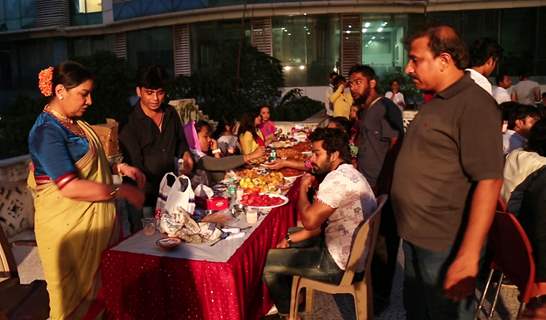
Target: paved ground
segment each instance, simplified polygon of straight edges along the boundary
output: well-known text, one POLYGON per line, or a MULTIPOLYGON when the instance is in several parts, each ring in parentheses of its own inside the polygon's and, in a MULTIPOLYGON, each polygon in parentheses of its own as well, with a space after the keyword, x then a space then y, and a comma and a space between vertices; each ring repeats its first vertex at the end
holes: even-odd
MULTIPOLYGON (((406 320, 402 297, 403 273, 403 258, 401 250, 398 259, 399 260, 397 270, 395 276, 391 298, 391 305, 379 316, 374 319, 378 320, 406 320)), ((347 320, 342 317, 332 296, 327 294, 316 293, 314 299, 314 309, 312 315, 305 317, 305 319, 322 320, 347 320)), ((519 303, 517 299, 518 290, 514 287, 504 285, 501 289, 501 294, 497 306, 497 311, 493 319, 497 319, 508 320, 515 319, 519 303)), ((487 319, 482 314, 479 319, 487 319)), ((268 317, 267 320, 276 318, 274 317, 268 317)), ((489 302, 486 307, 489 311, 489 302)))
MULTIPOLYGON (((29 283, 35 279, 43 279, 43 275, 40 262, 35 248, 29 247, 17 247, 14 251, 18 264, 19 274, 23 283, 29 283)), ((402 299, 403 270, 402 255, 400 254, 391 297, 391 304, 388 309, 375 319, 379 320, 405 320, 405 314, 402 299)), ((306 319, 327 320, 332 320, 343 319, 331 295, 316 293, 313 314, 306 319)), ((494 319, 514 319, 519 305, 517 301, 517 289, 509 286, 503 286, 496 313, 494 319)), ((272 319, 276 317, 266 317, 272 319)))

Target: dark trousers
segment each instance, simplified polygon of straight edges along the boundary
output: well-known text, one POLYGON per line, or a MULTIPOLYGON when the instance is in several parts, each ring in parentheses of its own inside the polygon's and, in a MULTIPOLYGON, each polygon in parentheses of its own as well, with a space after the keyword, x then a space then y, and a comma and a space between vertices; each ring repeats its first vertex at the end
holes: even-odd
POLYGON ((407 320, 450 320, 473 319, 473 315, 475 308, 475 300, 472 296, 460 302, 455 302, 447 298, 443 291, 443 283, 447 270, 453 259, 454 255, 451 249, 440 252, 433 251, 422 248, 403 240, 403 247, 405 258, 405 267, 404 290, 403 294, 407 320))
POLYGON ((390 302, 390 298, 393 281, 397 263, 397 259, 400 241, 398 234, 390 199, 383 208, 379 232, 374 251, 374 254, 371 266, 372 270, 372 282, 373 292, 374 314, 378 315, 387 308, 390 302))
POLYGON ((263 278, 269 290, 270 295, 277 307, 279 314, 289 314, 292 282, 292 276, 297 275, 311 279, 336 284, 340 282, 344 272, 337 265, 329 253, 323 241, 314 241, 311 246, 303 248, 271 249, 268 253, 263 278))

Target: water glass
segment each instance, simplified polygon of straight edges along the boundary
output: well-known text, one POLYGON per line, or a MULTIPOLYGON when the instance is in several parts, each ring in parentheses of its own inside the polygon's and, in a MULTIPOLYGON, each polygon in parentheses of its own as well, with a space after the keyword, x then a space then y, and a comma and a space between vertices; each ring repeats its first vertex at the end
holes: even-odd
POLYGON ((156 231, 156 219, 154 218, 143 218, 142 220, 141 218, 143 229, 143 231, 144 235, 149 236, 154 235, 156 231))

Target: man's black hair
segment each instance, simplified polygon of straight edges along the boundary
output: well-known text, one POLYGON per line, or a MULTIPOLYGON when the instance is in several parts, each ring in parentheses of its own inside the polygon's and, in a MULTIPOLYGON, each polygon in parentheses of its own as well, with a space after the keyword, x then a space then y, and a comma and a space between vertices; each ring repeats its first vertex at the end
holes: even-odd
POLYGON ((508 116, 508 129, 514 130, 515 126, 517 120, 523 120, 528 117, 536 118, 540 118, 540 114, 537 108, 531 105, 519 104, 519 103, 512 107, 511 112, 508 116))
POLYGON ((454 27, 447 25, 432 23, 404 40, 404 44, 409 53, 413 41, 419 38, 425 37, 428 38, 428 47, 435 57, 439 56, 442 53, 446 53, 450 54, 457 68, 462 70, 468 66, 469 60, 469 56, 467 46, 454 27))
POLYGON ((493 58, 493 60, 497 61, 501 59, 503 51, 502 47, 494 40, 490 38, 482 38, 473 42, 469 49, 470 60, 469 65, 471 67, 475 67, 484 65, 489 58, 493 58))
POLYGON ((495 81, 496 79, 496 84, 498 85, 499 83, 503 81, 505 76, 508 77, 510 77, 510 75, 505 72, 499 72, 497 75, 495 81))
POLYGON ((371 66, 367 65, 356 64, 351 67, 348 73, 349 77, 354 73, 360 73, 365 77, 369 80, 368 81, 376 78, 376 74, 374 70, 371 66))
POLYGON ((340 158, 344 163, 351 163, 352 158, 349 147, 349 138, 347 134, 342 129, 332 128, 318 128, 313 131, 309 137, 310 142, 322 141, 322 147, 327 153, 329 155, 337 151, 339 152, 340 158))
POLYGON ((137 79, 137 87, 151 89, 163 89, 167 86, 169 78, 167 73, 165 69, 161 66, 157 65, 149 65, 139 68, 137 79))
POLYGON ((526 151, 537 152, 541 157, 546 157, 546 119, 541 119, 533 125, 530 131, 529 136, 527 143, 526 151))

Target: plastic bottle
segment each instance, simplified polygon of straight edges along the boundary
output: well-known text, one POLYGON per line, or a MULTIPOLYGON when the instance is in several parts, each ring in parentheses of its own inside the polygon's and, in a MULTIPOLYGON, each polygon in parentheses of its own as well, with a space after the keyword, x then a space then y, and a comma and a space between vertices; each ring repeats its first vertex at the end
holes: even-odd
POLYGON ((269 159, 267 159, 271 162, 276 160, 277 156, 275 148, 272 148, 269 155, 269 159))

